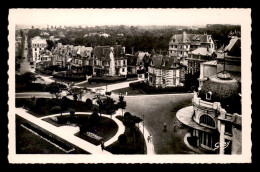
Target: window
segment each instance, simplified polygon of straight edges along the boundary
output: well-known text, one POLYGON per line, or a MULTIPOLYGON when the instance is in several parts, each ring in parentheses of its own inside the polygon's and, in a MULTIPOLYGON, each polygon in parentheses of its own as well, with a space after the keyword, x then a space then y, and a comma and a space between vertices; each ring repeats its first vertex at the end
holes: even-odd
POLYGON ((37 48, 35 48, 35 51, 37 51, 37 48))
POLYGON ((206 92, 206 100, 211 100, 212 92, 210 90, 207 94, 206 92))
POLYGON ((163 80, 163 84, 166 84, 166 80, 164 78, 163 80))
POLYGON ((227 122, 226 124, 225 122, 225 134, 228 135, 232 136, 232 124, 227 122))
POLYGON ((125 68, 122 68, 122 72, 125 72, 125 68))
POLYGON ((215 121, 214 120, 211 116, 204 114, 200 116, 200 124, 203 124, 208 126, 211 127, 215 128, 215 121))

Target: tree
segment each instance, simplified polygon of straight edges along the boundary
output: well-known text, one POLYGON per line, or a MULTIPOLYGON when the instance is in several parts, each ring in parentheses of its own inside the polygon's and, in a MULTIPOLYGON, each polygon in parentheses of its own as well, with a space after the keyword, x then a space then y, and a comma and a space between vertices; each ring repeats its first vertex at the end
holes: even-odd
POLYGON ((86 105, 87 109, 90 109, 88 110, 92 109, 93 105, 93 103, 91 99, 87 98, 86 101, 86 105))
POLYGON ((127 137, 126 134, 121 134, 120 136, 119 134, 118 141, 119 142, 121 146, 125 146, 127 141, 127 137))
POLYGON ((27 72, 22 75, 24 79, 25 83, 31 83, 37 79, 34 73, 30 72, 27 72))
POLYGON ((50 51, 51 51, 52 47, 53 48, 55 44, 52 40, 46 40, 47 44, 47 48, 46 49, 50 51))
POLYGON ((62 91, 68 88, 67 87, 67 86, 63 84, 55 82, 53 82, 47 85, 47 89, 53 96, 54 94, 57 100, 60 96, 62 91))
POLYGON ((62 117, 62 112, 64 112, 68 107, 70 103, 70 100, 65 96, 63 97, 62 97, 60 105, 61 109, 61 115, 62 117))
POLYGON ((120 94, 119 97, 119 102, 117 104, 118 107, 122 109, 122 116, 123 114, 123 109, 127 108, 126 107, 126 101, 124 101, 124 96, 120 94))
POLYGON ((90 117, 90 121, 91 127, 95 132, 96 130, 96 125, 98 122, 100 118, 101 117, 97 114, 99 113, 93 112, 90 117))

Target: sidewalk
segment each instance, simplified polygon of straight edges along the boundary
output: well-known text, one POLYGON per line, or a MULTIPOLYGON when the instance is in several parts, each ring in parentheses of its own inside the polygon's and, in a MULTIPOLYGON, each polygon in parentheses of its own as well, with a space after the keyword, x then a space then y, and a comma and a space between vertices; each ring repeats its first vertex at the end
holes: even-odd
MULTIPOLYGON (((107 85, 107 91, 111 91, 113 90, 125 88, 129 87, 130 82, 131 83, 143 81, 145 79, 137 79, 139 80, 128 81, 119 83, 111 84, 107 85)), ((93 91, 95 91, 97 89, 102 89, 105 94, 106 88, 106 86, 98 86, 100 87, 95 87, 89 88, 93 91)), ((74 84, 77 85, 87 82, 88 81, 84 81, 82 82, 74 84)))
MULTIPOLYGON (((72 132, 64 132, 64 131, 63 127, 57 127, 44 121, 39 118, 34 117, 34 116, 27 113, 25 109, 20 108, 16 108, 16 114, 29 121, 47 130, 55 135, 56 135, 69 142, 90 153, 95 155, 100 154, 107 155, 112 154, 109 152, 104 150, 102 151, 100 146, 96 146, 88 142, 73 135, 72 136, 72 132)), ((66 130, 68 128, 67 126, 66 130)), ((74 131, 76 131, 75 129, 74 131)))

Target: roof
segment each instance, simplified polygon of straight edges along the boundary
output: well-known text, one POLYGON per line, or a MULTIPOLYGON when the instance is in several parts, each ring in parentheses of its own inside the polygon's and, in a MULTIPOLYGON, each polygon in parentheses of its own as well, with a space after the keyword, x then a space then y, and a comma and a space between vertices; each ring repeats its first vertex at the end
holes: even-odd
POLYGON ((173 57, 166 56, 160 55, 154 55, 151 59, 152 63, 153 61, 153 66, 157 69, 162 69, 167 70, 172 69, 175 67, 172 65, 176 64, 180 64, 180 62, 177 58, 173 57))
POLYGON ((225 51, 229 51, 227 52, 229 56, 241 56, 241 39, 237 37, 232 37, 232 38, 229 43, 225 48, 225 51))
POLYGON ((98 46, 94 47, 94 51, 93 49, 94 55, 95 57, 103 61, 103 60, 106 61, 110 61, 110 57, 109 57, 111 50, 110 51, 110 46, 98 46))
POLYGON ((186 34, 186 32, 182 33, 184 34, 180 34, 172 35, 174 36, 170 39, 170 43, 190 43, 194 44, 201 43, 209 43, 211 38, 211 35, 203 34, 186 34))
POLYGON ((235 103, 239 104, 240 102, 239 92, 240 94, 241 92, 241 86, 239 82, 233 79, 229 80, 225 80, 217 77, 214 77, 209 80, 205 81, 201 87, 201 89, 199 93, 199 97, 203 100, 211 102, 220 102, 222 107, 225 108, 229 105, 231 105, 235 103), (211 92, 211 100, 206 99, 206 94, 209 92, 211 92))
POLYGON ((208 49, 204 47, 200 47, 196 49, 192 51, 191 50, 191 54, 197 55, 208 56, 212 55, 212 52, 208 51, 208 49))
POLYGON ((119 58, 125 57, 124 56, 124 48, 120 45, 115 45, 114 48, 114 57, 118 59, 119 58))
POLYGON ((144 57, 146 56, 150 56, 151 55, 147 52, 144 52, 140 51, 136 53, 137 57, 138 57, 137 62, 138 63, 142 62, 144 57))
POLYGON ((151 56, 150 54, 151 57, 156 54, 155 50, 153 49, 151 52, 151 56))
POLYGON ((126 55, 125 55, 127 59, 127 65, 130 66, 136 66, 137 64, 137 56, 132 55, 128 54, 126 55))
POLYGON ((218 63, 217 60, 213 60, 205 62, 201 63, 204 65, 210 65, 217 66, 218 63))
POLYGON ((33 38, 32 38, 31 42, 35 44, 36 43, 42 43, 40 44, 44 43, 42 44, 47 44, 46 40, 41 38, 42 37, 37 36, 33 38))

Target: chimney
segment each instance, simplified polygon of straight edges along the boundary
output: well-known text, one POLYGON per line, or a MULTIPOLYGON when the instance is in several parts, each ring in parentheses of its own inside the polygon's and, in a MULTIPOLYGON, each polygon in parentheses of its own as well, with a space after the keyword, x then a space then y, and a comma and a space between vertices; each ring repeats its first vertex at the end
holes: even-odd
POLYGON ((125 54, 125 47, 121 47, 123 48, 123 54, 125 54))
POLYGON ((183 40, 181 41, 186 42, 187 38, 187 35, 185 31, 183 33, 183 40))

